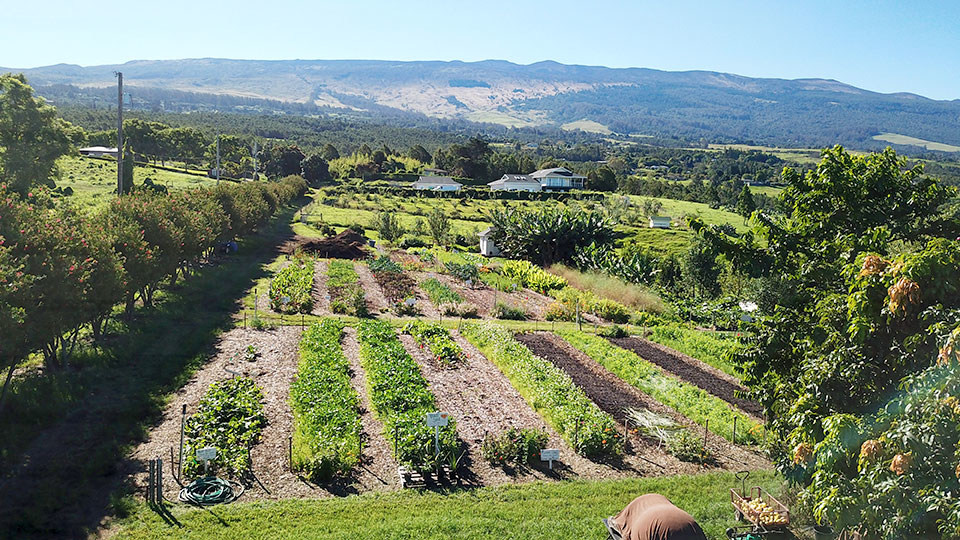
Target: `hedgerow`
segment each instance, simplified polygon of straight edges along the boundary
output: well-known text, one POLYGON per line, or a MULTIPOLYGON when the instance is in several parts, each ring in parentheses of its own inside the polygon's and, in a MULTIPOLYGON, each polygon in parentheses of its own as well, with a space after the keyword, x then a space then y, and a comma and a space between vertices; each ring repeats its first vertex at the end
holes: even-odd
POLYGON ((90 325, 96 338, 116 305, 124 302, 129 313, 138 299, 145 305, 152 304, 154 293, 164 279, 173 283, 211 253, 219 243, 246 234, 265 222, 280 205, 286 204, 306 190, 306 183, 300 177, 289 177, 280 182, 250 182, 164 195, 144 189, 118 198, 108 207, 94 215, 81 214, 72 209, 54 206, 46 190, 39 188, 22 198, 0 183, 0 336, 0 356, 6 369, 38 349, 43 351, 46 367, 53 371, 66 365, 84 325, 90 325))
POLYGON ((533 354, 527 347, 515 340, 507 329, 489 322, 466 323, 462 328, 463 335, 476 346, 502 371, 530 405, 541 414, 547 421, 570 445, 577 452, 587 457, 607 453, 616 454, 622 452, 622 436, 618 434, 613 418, 599 409, 571 379, 567 374, 548 361, 533 354))
POLYGON ((737 443, 757 443, 759 425, 748 416, 719 398, 695 386, 666 375, 657 367, 632 352, 613 345, 604 338, 575 331, 556 331, 559 336, 622 379, 658 401, 671 407, 684 416, 701 425, 708 425, 709 430, 719 436, 732 441, 734 418, 737 422, 737 443))
POLYGON ((300 344, 300 358, 297 377, 291 385, 290 392, 291 408, 294 416, 293 453, 292 459, 294 470, 305 472, 312 481, 325 481, 336 475, 348 473, 359 460, 361 429, 357 394, 350 384, 349 363, 342 351, 340 343, 343 333, 343 323, 337 319, 325 318, 305 331, 300 344))
POLYGON ((417 364, 405 350, 391 325, 387 321, 365 320, 359 323, 358 328, 361 361, 366 372, 370 398, 378 419, 384 424, 384 435, 393 447, 395 459, 401 464, 429 469, 447 461, 450 455, 456 452, 457 446, 455 423, 452 419, 446 427, 440 429, 440 456, 435 454, 433 429, 426 426, 425 419, 427 413, 436 412, 435 400, 417 364))

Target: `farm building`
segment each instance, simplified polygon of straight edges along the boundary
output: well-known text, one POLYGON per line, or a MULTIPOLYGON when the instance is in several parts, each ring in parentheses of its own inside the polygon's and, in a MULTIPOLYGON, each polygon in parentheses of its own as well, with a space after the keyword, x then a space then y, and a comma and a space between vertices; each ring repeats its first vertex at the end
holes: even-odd
POLYGON ((581 189, 584 187, 585 176, 579 175, 563 167, 557 168, 543 169, 533 172, 529 176, 540 183, 543 190, 558 190, 581 189))
POLYGON ((532 178, 528 175, 520 174, 504 174, 500 179, 487 184, 491 190, 520 191, 538 192, 543 190, 540 182, 532 178))
POLYGON ((420 176, 418 180, 412 184, 412 188, 420 190, 443 191, 459 191, 462 185, 448 176, 420 176))
POLYGON ((500 255, 500 250, 494 243, 491 237, 494 230, 493 227, 489 227, 478 234, 480 241, 480 252, 482 256, 493 257, 500 255))
POLYGON ((649 228, 671 229, 671 218, 668 216, 649 216, 649 228))
POLYGON ((79 152, 82 156, 93 157, 102 157, 107 156, 115 158, 117 157, 118 151, 116 147, 91 146, 93 147, 79 148, 79 152))

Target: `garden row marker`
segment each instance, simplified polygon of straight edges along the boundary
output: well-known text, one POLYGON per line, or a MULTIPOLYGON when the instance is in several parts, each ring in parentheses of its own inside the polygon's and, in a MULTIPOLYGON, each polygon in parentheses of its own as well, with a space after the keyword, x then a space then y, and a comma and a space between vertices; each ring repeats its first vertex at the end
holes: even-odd
POLYGON ((209 463, 212 460, 216 459, 217 453, 217 448, 210 446, 196 450, 196 458, 203 462, 204 468, 204 476, 207 476, 209 463))
POLYGON ((288 437, 288 458, 289 468, 291 472, 293 472, 292 453, 292 436, 288 437))
POLYGON ((549 461, 549 469, 553 470, 553 460, 559 460, 560 456, 560 452, 559 449, 542 449, 540 452, 540 457, 541 461, 549 461))
POLYGON ((433 427, 435 431, 435 442, 436 454, 438 457, 440 453, 439 440, 439 428, 447 426, 449 420, 448 413, 442 412, 434 412, 432 413, 427 413, 426 418, 426 425, 429 427, 433 427))
POLYGON ((178 483, 180 482, 179 478, 182 478, 183 474, 182 467, 183 469, 183 451, 184 433, 184 429, 186 410, 187 406, 183 403, 182 408, 181 420, 180 439, 179 451, 178 460, 178 473, 177 477, 178 483))
POLYGON ((736 414, 733 419, 732 441, 735 445, 737 440, 736 437, 737 418, 736 414))
MULTIPOLYGON (((706 452, 707 446, 707 440, 709 423, 709 419, 705 421, 704 430, 704 444, 703 442, 704 449, 704 453, 706 452)), ((703 460, 702 456, 701 459, 701 465, 703 461, 703 460)))

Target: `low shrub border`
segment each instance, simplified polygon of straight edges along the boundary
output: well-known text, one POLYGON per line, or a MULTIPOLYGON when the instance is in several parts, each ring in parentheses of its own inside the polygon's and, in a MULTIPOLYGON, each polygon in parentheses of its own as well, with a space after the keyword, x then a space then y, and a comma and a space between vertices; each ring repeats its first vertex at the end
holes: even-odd
POLYGON ((277 272, 270 285, 269 294, 271 310, 282 313, 308 313, 312 310, 313 304, 312 292, 313 288, 314 266, 312 257, 302 254, 297 254, 289 265, 277 272))
POLYGON ((410 322, 404 325, 403 332, 411 335, 421 348, 427 347, 438 363, 452 367, 463 359, 463 352, 461 348, 451 337, 447 329, 438 324, 419 321, 410 322))
POLYGON ((435 399, 415 360, 407 353, 389 322, 378 320, 362 320, 358 326, 361 361, 366 372, 370 399, 377 417, 384 425, 384 435, 393 447, 395 459, 401 464, 425 470, 430 470, 448 462, 458 449, 455 424, 452 419, 446 427, 440 429, 440 456, 435 454, 433 429, 426 426, 425 419, 427 413, 436 412, 435 399))
POLYGON ((211 463, 210 474, 221 470, 233 478, 243 476, 250 472, 249 447, 257 441, 267 421, 263 411, 263 393, 251 378, 239 377, 213 383, 199 401, 197 412, 188 418, 184 427, 185 440, 184 453, 184 474, 186 478, 194 478, 203 473, 204 466, 196 459, 196 450, 209 446, 217 448, 217 457, 211 463))
POLYGON ((293 469, 304 473, 313 481, 326 481, 335 476, 348 473, 358 461, 360 454, 361 428, 357 393, 351 386, 348 361, 341 348, 344 323, 334 318, 325 318, 305 331, 300 343, 300 357, 297 377, 290 387, 290 400, 294 426, 292 456, 293 469))
POLYGON ((757 443, 758 425, 749 417, 720 399, 697 387, 664 374, 660 369, 632 352, 613 345, 604 338, 575 331, 556 331, 557 335, 619 377, 655 399, 671 407, 682 415, 701 425, 706 425, 709 421, 708 430, 732 442, 734 417, 738 420, 737 443, 757 443))
POLYGON ((462 334, 500 369, 529 404, 543 416, 546 420, 570 445, 577 452, 588 457, 606 453, 620 453, 622 449, 622 435, 618 434, 613 418, 598 408, 571 379, 568 375, 548 361, 536 356, 526 347, 514 339, 512 333, 501 326, 488 322, 470 323, 463 324, 462 334))

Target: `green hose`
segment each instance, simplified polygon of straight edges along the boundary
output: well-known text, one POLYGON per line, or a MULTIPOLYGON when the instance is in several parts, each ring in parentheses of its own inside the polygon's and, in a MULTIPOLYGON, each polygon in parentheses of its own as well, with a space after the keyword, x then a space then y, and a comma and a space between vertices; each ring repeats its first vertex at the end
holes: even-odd
POLYGON ((196 479, 180 490, 179 501, 201 506, 208 506, 218 504, 226 504, 232 502, 241 496, 244 490, 243 486, 236 482, 221 479, 213 476, 196 479))

